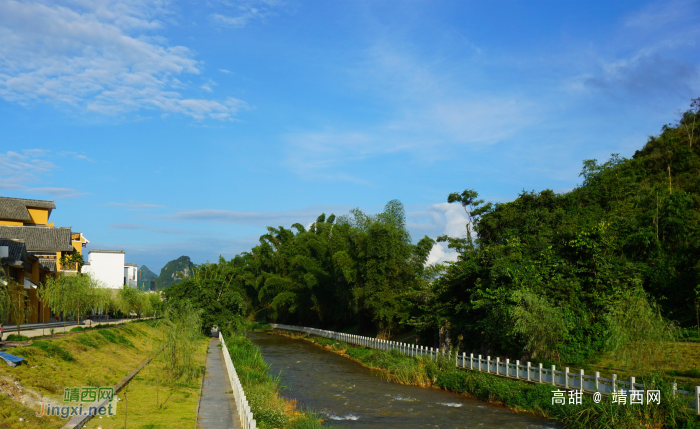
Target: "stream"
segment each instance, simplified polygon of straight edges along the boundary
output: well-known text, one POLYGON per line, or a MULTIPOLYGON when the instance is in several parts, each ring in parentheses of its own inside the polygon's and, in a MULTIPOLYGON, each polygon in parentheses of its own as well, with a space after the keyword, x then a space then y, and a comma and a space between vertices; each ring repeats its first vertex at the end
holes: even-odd
POLYGON ((550 429, 561 427, 556 422, 536 417, 526 413, 516 413, 508 409, 439 389, 415 387, 388 382, 369 369, 356 362, 323 349, 304 340, 297 340, 277 335, 249 332, 248 337, 261 349, 264 360, 271 366, 271 374, 280 376, 284 397, 295 400, 302 408, 319 413, 323 419, 337 427, 360 428, 540 428, 550 429))

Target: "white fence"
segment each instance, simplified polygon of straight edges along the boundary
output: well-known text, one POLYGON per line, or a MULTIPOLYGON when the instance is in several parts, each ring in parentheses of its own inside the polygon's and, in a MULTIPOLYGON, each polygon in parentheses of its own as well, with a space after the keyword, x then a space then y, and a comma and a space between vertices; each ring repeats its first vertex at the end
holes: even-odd
POLYGON ((239 418, 243 429, 256 429, 256 421, 255 421, 241 384, 234 367, 229 353, 225 343, 223 335, 219 331, 219 339, 222 346, 222 350, 227 371, 235 400, 239 418))
MULTIPOLYGON (((537 366, 533 366, 530 362, 522 363, 518 360, 512 362, 508 359, 502 361, 497 357, 493 360, 489 355, 484 359, 482 355, 469 355, 443 351, 413 344, 403 343, 350 334, 341 333, 313 328, 293 326, 278 324, 270 324, 271 328, 304 333, 338 340, 357 345, 385 350, 395 349, 408 356, 421 357, 436 359, 440 356, 450 359, 454 359, 456 367, 485 372, 504 377, 525 381, 549 384, 571 390, 579 390, 585 393, 599 392, 605 395, 609 395, 613 392, 629 396, 629 390, 644 390, 644 385, 636 382, 636 377, 630 377, 629 381, 618 380, 617 375, 613 374, 611 379, 600 377, 599 371, 592 375, 585 375, 583 368, 577 372, 570 372, 568 366, 564 371, 556 370, 555 364, 549 368, 543 367, 541 363, 537 366)), ((687 396, 690 401, 689 405, 700 415, 700 386, 696 386, 694 392, 676 390, 674 385, 674 394, 681 394, 687 396)))

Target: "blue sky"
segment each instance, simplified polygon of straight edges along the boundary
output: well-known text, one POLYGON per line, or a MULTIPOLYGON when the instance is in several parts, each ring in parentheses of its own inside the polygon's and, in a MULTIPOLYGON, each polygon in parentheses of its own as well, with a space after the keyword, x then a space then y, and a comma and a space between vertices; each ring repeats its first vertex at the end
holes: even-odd
MULTIPOLYGON (((0 195, 56 200, 53 222, 83 232, 91 242, 89 248, 126 249, 128 261, 159 269, 169 260, 188 254, 196 264, 251 249, 267 225, 309 224, 320 212, 342 214, 354 207, 376 213, 392 198, 405 203, 412 237, 464 234, 464 213, 444 202, 449 193, 472 187, 490 202, 511 201, 523 190, 553 189, 559 193, 577 186, 582 159, 607 159, 612 152, 629 157, 700 94, 700 3, 696 1, 652 2, 518 2, 209 0, 184 2, 132 0, 0 1, 0 195)), ((450 259, 444 248, 435 247, 430 261, 450 259)))

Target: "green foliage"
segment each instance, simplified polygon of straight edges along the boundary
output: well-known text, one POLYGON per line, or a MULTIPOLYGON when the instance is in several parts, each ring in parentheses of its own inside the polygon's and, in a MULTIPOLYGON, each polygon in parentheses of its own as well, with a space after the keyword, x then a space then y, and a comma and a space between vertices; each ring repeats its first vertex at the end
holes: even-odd
MULTIPOLYGON (((623 350, 652 350, 670 336, 664 326, 674 325, 689 327, 699 325, 700 300, 695 289, 700 282, 700 165, 700 149, 689 142, 688 126, 695 130, 697 112, 689 112, 677 126, 664 126, 660 136, 651 138, 630 160, 614 155, 606 163, 584 160, 581 176, 584 182, 569 193, 523 191, 516 200, 487 207, 481 204, 475 191, 449 194, 447 202, 460 203, 470 215, 470 224, 477 236, 472 247, 468 228, 467 239, 442 237, 461 253, 458 261, 452 264, 420 294, 426 299, 411 319, 424 337, 435 338, 440 328, 449 325, 451 335, 462 335, 464 350, 482 350, 519 357, 525 352, 545 360, 559 358, 571 364, 584 363, 609 347, 624 356, 623 350), (634 291, 641 291, 632 303, 629 298, 634 291)), ((632 360, 643 357, 626 354, 632 360)))
POLYGON ((133 348, 133 344, 126 337, 111 329, 102 328, 97 331, 99 335, 103 336, 106 340, 114 344, 120 344, 128 346, 133 348))
POLYGON ((163 290, 191 276, 194 265, 188 256, 182 256, 174 260, 168 262, 161 270, 160 274, 156 279, 156 290, 163 290))
POLYGON ((168 372, 171 382, 183 378, 187 383, 200 376, 205 369, 197 364, 195 356, 199 342, 202 337, 201 328, 201 309, 196 309, 189 302, 178 308, 168 308, 164 318, 160 320, 160 328, 161 338, 164 349, 159 355, 160 361, 164 363, 168 372))
POLYGON ((51 340, 38 340, 33 342, 31 346, 39 349, 43 351, 47 355, 51 357, 57 357, 65 361, 69 362, 74 360, 73 356, 66 350, 51 340))
POLYGON ((558 351, 558 345, 569 331, 563 318, 561 309, 552 306, 544 296, 539 296, 528 291, 519 291, 514 294, 518 303, 513 309, 514 332, 521 335, 526 340, 525 349, 530 352, 533 358, 553 360, 559 360, 558 351))
POLYGON ((82 315, 92 311, 99 311, 110 305, 111 298, 110 291, 100 287, 97 281, 88 274, 73 276, 59 276, 55 278, 49 278, 38 290, 38 297, 50 307, 53 312, 62 314, 66 317, 73 316, 77 317, 79 324, 82 315))
POLYGON ((671 347, 668 343, 675 338, 674 326, 661 316, 660 311, 656 305, 650 304, 643 290, 639 289, 623 291, 619 299, 606 315, 606 319, 609 331, 608 348, 615 354, 617 359, 628 367, 632 367, 641 362, 654 365, 655 361, 665 354, 664 349, 671 347))
POLYGON ((86 330, 82 327, 78 327, 71 328, 69 332, 83 332, 86 330))
POLYGON ((6 337, 6 341, 28 341, 29 339, 30 338, 23 335, 13 334, 11 334, 6 337))

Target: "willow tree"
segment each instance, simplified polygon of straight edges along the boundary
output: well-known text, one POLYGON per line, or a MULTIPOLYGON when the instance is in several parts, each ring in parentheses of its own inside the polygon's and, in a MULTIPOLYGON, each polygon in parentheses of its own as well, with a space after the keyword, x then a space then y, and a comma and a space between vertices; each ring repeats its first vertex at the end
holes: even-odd
POLYGON ((69 316, 77 317, 78 325, 80 325, 81 315, 88 311, 97 310, 99 305, 103 304, 102 299, 104 295, 100 290, 98 283, 89 274, 85 274, 77 276, 59 276, 55 278, 50 278, 38 292, 39 298, 49 306, 54 313, 61 313, 64 317, 69 316))
POLYGON ((18 336, 20 334, 21 324, 27 321, 27 320, 31 315, 33 310, 31 306, 27 306, 26 302, 28 294, 23 285, 16 281, 9 279, 6 286, 7 290, 5 299, 9 299, 9 310, 15 322, 18 336))
POLYGON ((9 277, 6 273, 4 269, 0 269, 0 324, 8 321, 10 314, 11 303, 10 299, 9 282, 9 277))
POLYGON ((139 316, 146 312, 149 312, 152 307, 151 301, 147 295, 147 293, 133 288, 127 285, 124 285, 117 294, 116 304, 119 310, 123 313, 129 315, 132 311, 139 316))

